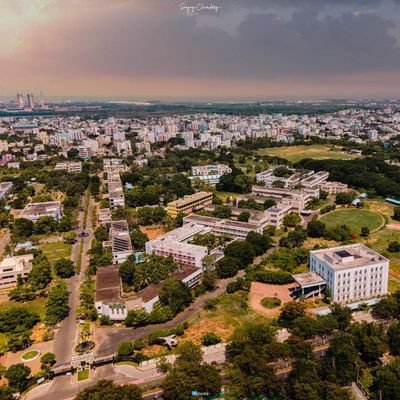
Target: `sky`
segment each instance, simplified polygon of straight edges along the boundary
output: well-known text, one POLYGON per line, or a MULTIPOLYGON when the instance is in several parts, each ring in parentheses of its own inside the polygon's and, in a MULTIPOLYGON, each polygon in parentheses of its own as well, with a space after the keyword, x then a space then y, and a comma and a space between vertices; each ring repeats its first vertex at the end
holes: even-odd
POLYGON ((400 97, 400 0, 97 0, 0 0, 0 99, 14 97, 17 92, 39 94, 42 90, 46 98, 75 98, 121 100, 154 100, 245 101, 285 99, 400 97))

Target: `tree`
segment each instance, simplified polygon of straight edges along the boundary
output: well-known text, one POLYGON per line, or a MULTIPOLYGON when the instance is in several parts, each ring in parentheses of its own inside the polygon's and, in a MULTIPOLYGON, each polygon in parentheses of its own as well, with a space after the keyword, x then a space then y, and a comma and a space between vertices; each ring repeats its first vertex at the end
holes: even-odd
POLYGON ((372 387, 373 399, 386 400, 400 400, 400 359, 397 358, 392 362, 378 369, 374 375, 372 387))
POLYGON ((212 332, 208 332, 202 336, 202 343, 204 346, 208 346, 217 344, 221 342, 221 338, 216 334, 212 332))
POLYGON ((17 238, 23 238, 28 237, 32 235, 34 230, 34 225, 32 221, 24 218, 19 218, 14 222, 13 227, 13 235, 17 238))
POLYGON ((58 224, 56 220, 53 217, 49 216, 42 216, 35 222, 34 227, 34 233, 39 234, 46 234, 51 233, 57 230, 57 226, 58 224))
POLYGON ((125 325, 128 327, 137 327, 144 326, 150 323, 150 319, 149 315, 145 310, 141 309, 139 310, 131 310, 129 311, 125 320, 125 325))
POLYGON ((0 399, 3 400, 15 400, 14 394, 15 390, 8 386, 1 386, 0 389, 0 399))
POLYGON ((326 367, 328 371, 331 370, 335 375, 338 381, 341 385, 345 385, 356 379, 360 361, 356 346, 352 335, 347 333, 337 332, 331 340, 326 360, 326 367))
POLYGON ((148 236, 139 229, 135 229, 130 231, 130 237, 132 244, 136 251, 137 250, 144 250, 145 246, 145 243, 149 240, 148 236))
POLYGON ((130 255, 127 260, 119 266, 119 272, 123 283, 129 285, 129 286, 133 285, 134 281, 135 268, 136 266, 135 262, 134 255, 130 255))
POLYGON ((0 312, 0 333, 18 333, 26 331, 31 329, 41 320, 38 314, 30 311, 25 308, 19 307, 14 307, 7 310, 0 312))
POLYGON ((339 329, 343 331, 347 330, 351 323, 352 319, 352 314, 350 308, 347 307, 343 307, 338 304, 334 304, 331 308, 331 315, 337 320, 339 329))
POLYGON ((124 342, 120 342, 118 346, 117 355, 119 357, 125 357, 130 356, 133 354, 134 350, 133 343, 129 341, 122 341, 124 342))
POLYGON ((142 391, 138 386, 130 384, 124 385, 119 385, 115 384, 111 381, 104 380, 100 380, 94 385, 90 387, 85 389, 78 394, 75 400, 96 400, 100 399, 109 400, 142 400, 142 391))
POLYGON ((396 321, 390 325, 387 331, 388 343, 391 354, 395 356, 399 356, 400 354, 400 322, 396 321))
POLYGON ((307 233, 309 237, 315 238, 319 238, 323 236, 324 236, 325 231, 325 227, 326 227, 324 223, 318 220, 316 216, 314 216, 307 226, 307 233))
POLYGON ((263 206, 264 210, 266 210, 276 205, 277 204, 275 199, 271 198, 267 198, 264 202, 263 206))
POLYGON ((186 307, 192 302, 192 295, 190 289, 186 284, 181 281, 177 279, 171 278, 167 278, 162 284, 160 289, 159 294, 160 303, 170 307, 174 315, 181 311, 186 307))
POLYGON ((232 208, 226 205, 221 205, 223 206, 217 206, 215 210, 213 212, 213 216, 218 217, 216 218, 228 219, 231 217, 232 213, 232 208))
POLYGON ((355 193, 353 192, 342 192, 344 193, 339 193, 336 195, 335 202, 337 204, 350 204, 355 198, 355 193))
POLYGON ((362 227, 361 228, 361 236, 366 237, 368 237, 370 233, 370 229, 368 227, 364 226, 362 227))
POLYGON ((235 276, 238 272, 240 269, 240 261, 238 258, 234 257, 223 257, 223 258, 219 260, 216 264, 216 272, 219 278, 223 278, 223 279, 235 276))
POLYGON ((294 227, 298 225, 301 221, 301 218, 298 213, 290 212, 284 216, 283 223, 285 227, 294 227))
POLYGON ((306 307, 305 303, 292 301, 293 302, 286 303, 283 307, 282 309, 278 320, 281 325, 289 328, 293 326, 294 321, 298 318, 306 316, 305 315, 305 311, 306 307))
POLYGON ((253 247, 255 255, 258 256, 264 254, 271 246, 271 240, 267 240, 268 237, 254 231, 250 231, 247 235, 246 240, 246 242, 250 243, 253 247))
POLYGON ((392 253, 400 252, 400 242, 396 241, 391 241, 393 242, 390 242, 387 248, 388 251, 392 253))
POLYGON ((213 366, 208 365, 202 361, 202 357, 201 348, 190 342, 185 342, 178 347, 178 356, 176 362, 172 365, 166 365, 163 371, 167 371, 167 375, 162 384, 163 396, 164 400, 188 400, 193 398, 192 393, 195 391, 201 393, 206 393, 211 396, 219 393, 221 388, 221 379, 217 369, 213 366))
POLYGON ((62 278, 68 278, 74 275, 75 273, 75 268, 73 263, 71 260, 63 259, 58 259, 54 264, 54 268, 56 275, 57 275, 62 278))
POLYGON ((247 266, 252 263, 255 255, 253 246, 246 241, 238 240, 227 245, 224 251, 224 255, 227 257, 231 257, 236 258, 239 262, 239 266, 242 268, 248 267, 247 266))
POLYGON ((14 388, 20 392, 24 391, 26 389, 31 370, 30 368, 21 363, 12 365, 6 370, 5 375, 11 387, 14 388))
POLYGON ((320 189, 320 193, 319 198, 322 200, 328 199, 327 198, 329 194, 327 191, 321 190, 320 189))
POLYGON ((43 354, 40 359, 42 367, 42 368, 46 367, 49 368, 55 364, 56 362, 55 354, 50 352, 46 352, 48 353, 43 354))
POLYGON ((394 206, 394 210, 393 219, 398 220, 400 220, 400 206, 396 206, 395 208, 394 206))
POLYGON ((95 229, 94 235, 97 241, 101 242, 105 241, 109 239, 109 227, 106 225, 102 225, 95 229))
POLYGON ((238 216, 238 221, 244 222, 248 222, 249 219, 251 215, 249 211, 245 211, 241 212, 238 216))
POLYGON ((69 312, 68 299, 69 295, 66 283, 64 281, 60 281, 50 289, 48 302, 46 305, 46 313, 45 318, 46 324, 50 325, 54 325, 56 324, 68 316, 69 312))

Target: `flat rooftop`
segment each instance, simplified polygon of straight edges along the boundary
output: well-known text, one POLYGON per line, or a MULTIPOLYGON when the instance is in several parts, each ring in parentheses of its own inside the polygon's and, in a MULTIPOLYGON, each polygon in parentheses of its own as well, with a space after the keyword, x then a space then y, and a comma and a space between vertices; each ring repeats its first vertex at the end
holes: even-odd
POLYGON ((325 284, 326 282, 321 276, 314 272, 310 272, 295 274, 292 275, 293 278, 301 287, 312 286, 316 285, 325 284))
POLYGON ((97 268, 96 277, 96 301, 109 302, 116 302, 120 301, 120 288, 121 282, 118 268, 113 266, 106 266, 97 268))
POLYGON ((211 192, 198 192, 192 195, 188 196, 187 196, 181 199, 176 200, 170 203, 169 204, 177 206, 182 206, 192 202, 206 198, 213 195, 212 194, 211 192))
POLYGON ((337 270, 353 268, 375 264, 381 262, 388 262, 389 260, 385 257, 364 245, 362 244, 350 244, 352 245, 341 246, 325 249, 311 251, 310 253, 318 258, 322 262, 327 265, 333 270, 337 270))
POLYGON ((61 208, 61 203, 58 201, 54 201, 52 202, 30 203, 26 205, 21 214, 21 218, 22 218, 27 215, 33 215, 42 214, 44 215, 53 213, 61 208))

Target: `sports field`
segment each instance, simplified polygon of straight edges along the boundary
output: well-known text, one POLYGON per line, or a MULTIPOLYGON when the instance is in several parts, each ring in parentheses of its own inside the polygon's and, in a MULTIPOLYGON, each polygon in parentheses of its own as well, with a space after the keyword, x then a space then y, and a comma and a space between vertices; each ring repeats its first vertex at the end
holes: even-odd
POLYGON ((309 146, 301 145, 299 146, 290 146, 270 148, 261 149, 257 150, 260 155, 274 156, 278 157, 285 158, 294 163, 306 158, 319 159, 325 159, 348 160, 353 159, 359 157, 359 155, 350 154, 345 152, 341 151, 341 147, 337 147, 324 145, 311 145, 309 146))
POLYGON ((358 234, 360 233, 362 227, 368 227, 370 230, 372 232, 384 226, 385 222, 384 218, 381 214, 371 211, 352 208, 353 209, 342 209, 331 212, 322 216, 319 220, 325 223, 327 227, 331 227, 345 224, 351 229, 353 233, 358 234))

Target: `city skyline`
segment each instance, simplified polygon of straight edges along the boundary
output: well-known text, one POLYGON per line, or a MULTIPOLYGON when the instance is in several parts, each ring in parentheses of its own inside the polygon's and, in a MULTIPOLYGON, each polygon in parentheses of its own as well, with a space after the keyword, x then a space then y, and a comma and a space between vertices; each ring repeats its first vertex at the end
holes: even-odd
POLYGON ((160 0, 120 0, 111 2, 87 0, 61 3, 55 0, 0 0, 2 13, 0 33, 4 39, 0 70, 7 79, 0 84, 0 99, 15 98, 16 93, 39 93, 43 90, 47 98, 69 98, 124 100, 215 101, 250 101, 274 99, 350 98, 369 97, 397 97, 397 88, 400 81, 400 3, 396 0, 354 0, 350 5, 343 1, 289 0, 251 0, 246 2, 221 0, 210 2, 160 0))

